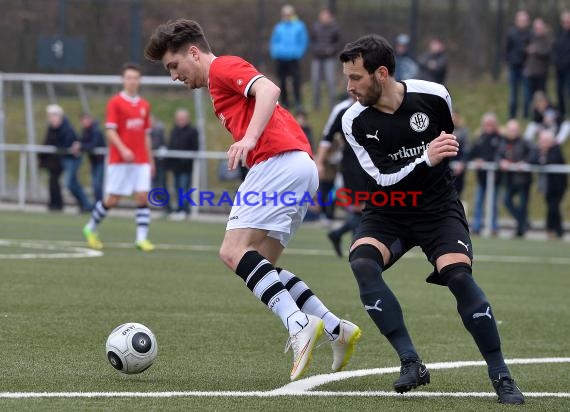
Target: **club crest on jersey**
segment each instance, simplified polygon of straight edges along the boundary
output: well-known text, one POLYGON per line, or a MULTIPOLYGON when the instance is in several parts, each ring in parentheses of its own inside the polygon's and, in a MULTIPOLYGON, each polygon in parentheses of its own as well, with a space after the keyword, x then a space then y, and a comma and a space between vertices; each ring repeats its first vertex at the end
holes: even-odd
POLYGON ((237 84, 238 86, 242 86, 243 84, 243 78, 242 80, 241 78, 237 80, 237 84))
POLYGON ((415 112, 411 117, 409 122, 412 129, 416 132, 422 132, 426 130, 428 128, 429 124, 429 118, 425 113, 419 112, 415 112))
POLYGON ((140 108, 140 115, 143 117, 145 117, 146 113, 146 109, 144 108, 140 108))

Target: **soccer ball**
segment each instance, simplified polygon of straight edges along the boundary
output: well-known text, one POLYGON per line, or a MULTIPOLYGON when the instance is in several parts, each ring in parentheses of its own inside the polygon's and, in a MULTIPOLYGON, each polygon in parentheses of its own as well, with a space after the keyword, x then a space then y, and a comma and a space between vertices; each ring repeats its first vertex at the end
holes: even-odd
POLYGON ((138 323, 125 323, 115 328, 109 336, 106 342, 106 350, 107 358, 112 366, 122 373, 131 374, 141 373, 150 367, 156 358, 158 349, 156 338, 150 329, 143 325, 138 323))

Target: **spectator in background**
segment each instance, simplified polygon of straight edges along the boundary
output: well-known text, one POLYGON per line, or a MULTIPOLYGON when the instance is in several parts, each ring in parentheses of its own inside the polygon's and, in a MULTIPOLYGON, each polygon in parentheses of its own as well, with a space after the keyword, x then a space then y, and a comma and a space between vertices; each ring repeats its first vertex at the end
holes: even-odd
POLYGON ((105 154, 96 154, 92 152, 96 149, 106 147, 105 139, 99 126, 98 123, 90 114, 85 113, 80 117, 81 131, 80 142, 82 151, 88 153, 91 170, 91 179, 93 194, 95 201, 94 203, 103 199, 103 185, 105 154))
MULTIPOLYGON (((61 211, 63 208, 63 201, 59 179, 63 170, 61 155, 57 153, 39 153, 39 167, 46 170, 48 174, 48 182, 49 192, 48 209, 51 211, 61 211)), ((61 147, 61 141, 56 130, 59 129, 63 119, 63 109, 55 105, 51 105, 46 108, 48 127, 43 144, 49 146, 61 147)))
MULTIPOLYGON (((547 206, 546 225, 547 234, 549 238, 562 238, 564 233, 560 209, 560 205, 567 187, 567 175, 564 173, 543 173, 539 175, 539 190, 544 193, 547 206)), ((553 133, 548 130, 544 130, 539 133, 538 146, 538 150, 535 162, 542 165, 566 164, 561 148, 557 143, 553 133)))
MULTIPOLYGON (((495 113, 487 112, 482 116, 481 123, 481 133, 470 152, 468 158, 477 163, 477 184, 475 196, 474 215, 472 223, 472 234, 479 235, 483 226, 483 220, 485 203, 485 199, 487 192, 487 171, 480 168, 483 162, 496 162, 498 159, 498 151, 503 139, 499 132, 499 124, 495 113)), ((495 172, 494 187, 491 222, 492 220, 491 234, 496 235, 499 231, 497 208, 498 186, 500 176, 500 172, 495 172)))
POLYGON ((336 99, 336 77, 337 61, 336 56, 341 48, 341 37, 340 28, 330 10, 325 8, 320 11, 317 21, 313 25, 311 33, 311 45, 313 56, 311 64, 311 78, 313 89, 313 104, 315 110, 320 110, 321 104, 321 83, 324 77, 328 97, 329 111, 335 105, 336 99))
POLYGON ((434 37, 429 41, 429 49, 418 57, 419 72, 418 77, 420 79, 434 82, 444 84, 447 72, 448 58, 444 43, 440 38, 434 37))
POLYGON ((401 34, 396 37, 394 44, 394 48, 396 67, 394 76, 397 81, 415 78, 417 77, 419 68, 416 62, 409 54, 409 45, 410 39, 407 34, 401 34))
MULTIPOLYGON (((533 96, 536 91, 546 91, 547 79, 552 47, 552 43, 545 23, 542 18, 536 18, 533 22, 531 37, 526 49, 527 55, 524 66, 523 73, 526 77, 528 81, 528 90, 529 96, 533 96)), ((527 106, 530 102, 526 101, 527 106)), ((524 111, 528 113, 528 109, 524 111)))
POLYGON ((544 129, 548 129, 552 131, 555 136, 560 129, 561 121, 559 114, 544 91, 538 91, 534 93, 532 101, 532 120, 528 124, 525 130, 524 136, 526 140, 533 142, 535 141, 540 130, 544 129))
POLYGON ((570 98, 570 10, 566 10, 561 13, 561 29, 557 35, 553 47, 553 61, 556 71, 556 76, 557 82, 556 86, 558 103, 558 108, 562 118, 566 115, 566 98, 570 98))
POLYGON ((59 177, 62 170, 64 174, 65 185, 75 198, 82 213, 91 211, 91 205, 87 198, 79 181, 77 176, 81 163, 81 158, 80 145, 75 131, 59 105, 53 104, 46 107, 48 126, 46 133, 45 144, 55 145, 60 150, 67 152, 59 157, 61 169, 58 174, 56 157, 52 157, 47 161, 50 165, 50 205, 50 209, 55 210, 61 210, 63 206, 59 181, 59 177))
MULTIPOLYGON (((151 114, 150 118, 151 124, 150 135, 151 149, 153 152, 158 151, 163 151, 167 149, 165 128, 164 123, 151 114)), ((171 159, 165 158, 160 156, 155 156, 155 168, 151 183, 152 188, 167 188, 167 163, 171 161, 171 159)), ((171 213, 170 205, 167 203, 163 209, 164 216, 171 213)))
POLYGON ((522 171, 512 171, 511 168, 515 168, 526 165, 531 162, 534 155, 533 146, 521 136, 521 128, 519 123, 516 119, 512 119, 507 122, 505 129, 505 136, 499 149, 499 163, 500 169, 504 171, 502 174, 505 190, 504 195, 504 202, 505 206, 509 212, 517 222, 516 237, 523 237, 528 228, 528 204, 530 188, 532 181, 532 176, 530 172, 522 171), (515 202, 515 198, 518 198, 518 202, 515 202))
POLYGON ((308 34, 304 22, 299 19, 292 5, 284 5, 281 10, 281 21, 277 23, 273 30, 270 41, 270 52, 271 58, 275 60, 277 73, 280 82, 281 96, 281 102, 284 107, 289 108, 290 104, 287 82, 290 77, 293 84, 294 104, 296 108, 302 108, 300 61, 306 52, 308 45, 308 34))
MULTIPOLYGON (((183 194, 187 193, 191 186, 193 170, 193 159, 172 158, 168 160, 168 168, 173 172, 173 177, 174 191, 178 194, 177 201, 178 199, 176 214, 171 216, 173 220, 182 220, 190 215, 190 204, 186 201, 184 201, 183 194)), ((197 151, 199 147, 198 131, 190 122, 190 117, 189 112, 185 109, 178 109, 175 114, 175 125, 171 131, 168 149, 182 151, 197 151)))
POLYGON ((469 132, 465 125, 464 119, 455 108, 452 113, 452 117, 455 128, 453 133, 457 138, 459 145, 459 150, 451 165, 452 172, 455 178, 454 183, 455 187, 460 199, 464 186, 466 161, 468 157, 468 148, 469 132))
POLYGON ((514 24, 507 32, 505 56, 509 71, 509 114, 510 118, 516 118, 518 109, 518 92, 522 85, 523 92, 523 114, 526 119, 529 115, 528 110, 530 102, 530 95, 528 91, 528 84, 523 74, 523 70, 527 54, 527 47, 530 42, 531 33, 529 16, 526 11, 521 10, 516 13, 514 24))

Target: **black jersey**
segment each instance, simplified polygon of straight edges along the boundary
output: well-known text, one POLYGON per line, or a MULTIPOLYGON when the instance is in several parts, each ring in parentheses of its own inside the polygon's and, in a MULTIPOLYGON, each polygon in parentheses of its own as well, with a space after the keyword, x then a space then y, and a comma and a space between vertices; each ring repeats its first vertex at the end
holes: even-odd
MULTIPOLYGON (((336 133, 340 133, 344 138, 344 134, 342 128, 342 117, 347 110, 353 105, 354 101, 353 99, 348 98, 335 105, 331 112, 323 130, 323 134, 321 142, 327 142, 332 145, 336 133)), ((353 169, 361 169, 360 165, 353 150, 346 140, 347 139, 343 139, 345 143, 343 149, 341 165, 343 171, 353 169)))
POLYGON ((449 159, 445 159, 435 167, 428 167, 426 150, 432 140, 439 136, 441 132, 452 133, 454 128, 451 114, 452 106, 450 95, 446 88, 440 84, 419 80, 408 80, 402 82, 405 88, 404 98, 399 108, 392 114, 382 112, 371 106, 366 107, 357 102, 347 110, 342 119, 343 131, 362 167, 377 184, 376 190, 387 192, 422 192, 417 198, 416 207, 409 201, 403 206, 397 204, 393 205, 375 206, 369 202, 366 207, 380 209, 382 213, 437 212, 448 208, 450 203, 458 199, 449 165, 449 159))

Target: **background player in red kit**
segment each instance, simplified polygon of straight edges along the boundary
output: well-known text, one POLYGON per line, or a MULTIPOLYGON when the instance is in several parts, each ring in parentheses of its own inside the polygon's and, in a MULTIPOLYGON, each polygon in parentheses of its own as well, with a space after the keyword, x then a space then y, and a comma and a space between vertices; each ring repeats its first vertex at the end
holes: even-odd
MULTIPOLYGON (((298 200, 305 193, 315 194, 318 183, 316 165, 312 159, 310 145, 293 116, 277 103, 280 89, 245 60, 234 56, 214 56, 199 24, 191 20, 180 19, 163 24, 156 29, 145 49, 146 57, 154 61, 161 61, 174 80, 183 81, 190 89, 208 87, 216 115, 232 135, 235 141, 228 150, 229 166, 232 170, 244 162, 251 168, 239 189, 241 193, 253 191, 267 194, 293 192, 298 200)), ((220 257, 224 263, 246 282, 247 287, 282 320, 289 333, 289 343, 293 349, 293 367, 290 375, 291 381, 301 376, 308 366, 315 343, 324 330, 332 344, 333 354, 333 371, 341 370, 349 360, 361 332, 356 325, 338 318, 324 306, 303 281, 290 272, 274 266, 292 236, 303 220, 308 204, 286 205, 269 199, 254 206, 234 204, 230 213, 225 236, 220 249, 220 257)))
POLYGON ((105 179, 106 183, 105 188, 106 196, 104 200, 97 202, 93 208, 91 218, 83 230, 85 236, 89 246, 94 249, 103 249, 97 233, 97 227, 105 217, 109 209, 115 207, 122 196, 129 196, 134 194, 137 206, 136 219, 136 237, 135 246, 139 249, 146 252, 154 250, 154 246, 147 238, 150 220, 150 210, 148 206, 148 193, 150 189, 153 164, 149 132, 150 128, 150 104, 138 95, 141 73, 141 68, 137 64, 127 63, 122 68, 123 90, 110 99, 107 106, 106 129, 106 134, 109 144, 109 156, 105 179))

